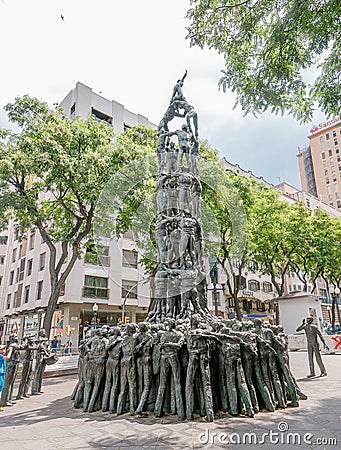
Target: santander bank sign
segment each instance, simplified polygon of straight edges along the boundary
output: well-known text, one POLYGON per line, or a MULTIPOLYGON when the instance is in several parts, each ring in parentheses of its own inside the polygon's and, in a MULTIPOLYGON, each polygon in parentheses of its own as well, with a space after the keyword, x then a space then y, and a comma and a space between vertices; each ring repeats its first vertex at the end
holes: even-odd
POLYGON ((315 133, 323 129, 333 125, 341 121, 340 115, 324 123, 320 123, 319 125, 313 127, 310 131, 311 134, 315 133))

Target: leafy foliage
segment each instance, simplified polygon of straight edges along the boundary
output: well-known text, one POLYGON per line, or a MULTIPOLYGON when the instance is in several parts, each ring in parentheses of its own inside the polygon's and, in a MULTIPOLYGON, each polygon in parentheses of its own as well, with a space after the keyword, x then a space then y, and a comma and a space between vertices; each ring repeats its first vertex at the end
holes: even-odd
POLYGON ((286 110, 302 123, 311 120, 315 101, 327 116, 338 115, 341 98, 340 76, 341 72, 341 46, 339 37, 341 21, 341 3, 336 0, 193 0, 186 16, 191 20, 187 35, 192 45, 208 46, 223 54, 225 61, 225 69, 219 83, 223 90, 231 89, 236 95, 236 104, 240 105, 245 113, 259 114, 270 108, 274 112, 283 114, 286 110), (319 73, 314 82, 310 83, 304 79, 304 70, 310 68, 319 69, 319 73))

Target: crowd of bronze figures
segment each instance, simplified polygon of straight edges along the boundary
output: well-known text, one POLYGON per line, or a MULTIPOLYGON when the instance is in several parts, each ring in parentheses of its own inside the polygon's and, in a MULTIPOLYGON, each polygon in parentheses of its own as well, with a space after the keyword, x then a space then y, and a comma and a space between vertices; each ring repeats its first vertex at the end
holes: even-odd
POLYGON ((165 413, 178 415, 180 420, 192 420, 195 414, 205 417, 207 421, 213 421, 216 412, 227 412, 233 416, 241 414, 252 417, 262 409, 273 411, 277 408, 298 407, 300 399, 307 399, 299 388, 290 370, 287 339, 281 326, 273 326, 256 319, 252 321, 225 320, 218 318, 193 314, 190 318, 178 319, 168 318, 162 323, 150 323, 128 324, 110 329, 105 325, 93 332, 89 331, 87 338, 81 343, 78 373, 79 379, 72 396, 75 407, 90 412, 101 410, 120 415, 129 411, 131 415, 153 413, 158 418, 165 413))
POLYGON ((12 406, 15 400, 19 400, 27 398, 31 395, 38 395, 42 393, 42 384, 44 371, 47 364, 54 364, 58 358, 52 353, 45 329, 40 329, 37 340, 34 335, 29 335, 24 337, 21 344, 16 333, 12 333, 9 337, 8 347, 12 348, 10 359, 7 363, 7 367, 3 389, 1 393, 0 406, 12 406), (23 352, 22 370, 16 395, 14 395, 14 384, 17 377, 20 360, 20 353, 23 352))

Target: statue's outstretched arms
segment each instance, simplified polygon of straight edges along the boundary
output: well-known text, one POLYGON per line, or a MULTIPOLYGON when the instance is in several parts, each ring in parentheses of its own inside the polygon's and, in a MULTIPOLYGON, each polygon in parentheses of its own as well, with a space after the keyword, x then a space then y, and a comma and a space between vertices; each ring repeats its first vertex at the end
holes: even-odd
POLYGON ((305 319, 303 319, 302 323, 296 330, 296 332, 298 332, 304 329, 305 325, 305 319))

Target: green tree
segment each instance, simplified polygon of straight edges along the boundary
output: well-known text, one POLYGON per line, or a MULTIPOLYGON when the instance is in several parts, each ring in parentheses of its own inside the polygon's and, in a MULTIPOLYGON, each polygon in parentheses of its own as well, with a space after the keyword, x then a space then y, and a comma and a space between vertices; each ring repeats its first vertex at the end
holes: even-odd
POLYGON ((262 268, 263 272, 269 275, 278 295, 280 296, 284 295, 286 274, 293 265, 297 253, 305 242, 301 237, 300 230, 304 228, 306 219, 310 212, 302 203, 289 204, 285 201, 279 199, 271 204, 263 205, 260 211, 254 211, 256 216, 263 216, 264 220, 256 223, 252 233, 252 255, 262 268))
POLYGON ((341 21, 341 4, 338 0, 193 0, 187 14, 190 21, 188 36, 192 45, 207 46, 216 50, 224 56, 225 68, 219 83, 223 90, 230 89, 236 93, 236 103, 247 113, 259 114, 270 108, 275 114, 287 112, 303 123, 311 120, 315 102, 327 116, 338 115, 341 98, 340 76, 341 72, 341 46, 339 37, 341 21), (304 69, 317 69, 314 81, 310 83, 304 76, 304 69))
MULTIPOLYGON (((60 109, 53 111, 44 103, 36 99, 24 95, 5 107, 10 120, 19 127, 19 132, 1 130, 0 166, 0 224, 2 228, 7 227, 8 221, 13 220, 21 240, 30 232, 38 230, 49 250, 49 261, 48 265, 50 282, 49 299, 43 325, 46 330, 50 329, 60 290, 70 273, 77 259, 81 256, 85 242, 92 230, 96 203, 101 192, 115 170, 119 169, 143 151, 143 144, 139 145, 133 140, 127 145, 128 133, 134 134, 135 130, 129 131, 125 137, 118 137, 114 146, 114 130, 106 124, 100 123, 92 117, 84 120, 78 117, 74 120, 69 119, 60 109)), ((141 141, 147 131, 141 128, 137 133, 141 141)))

